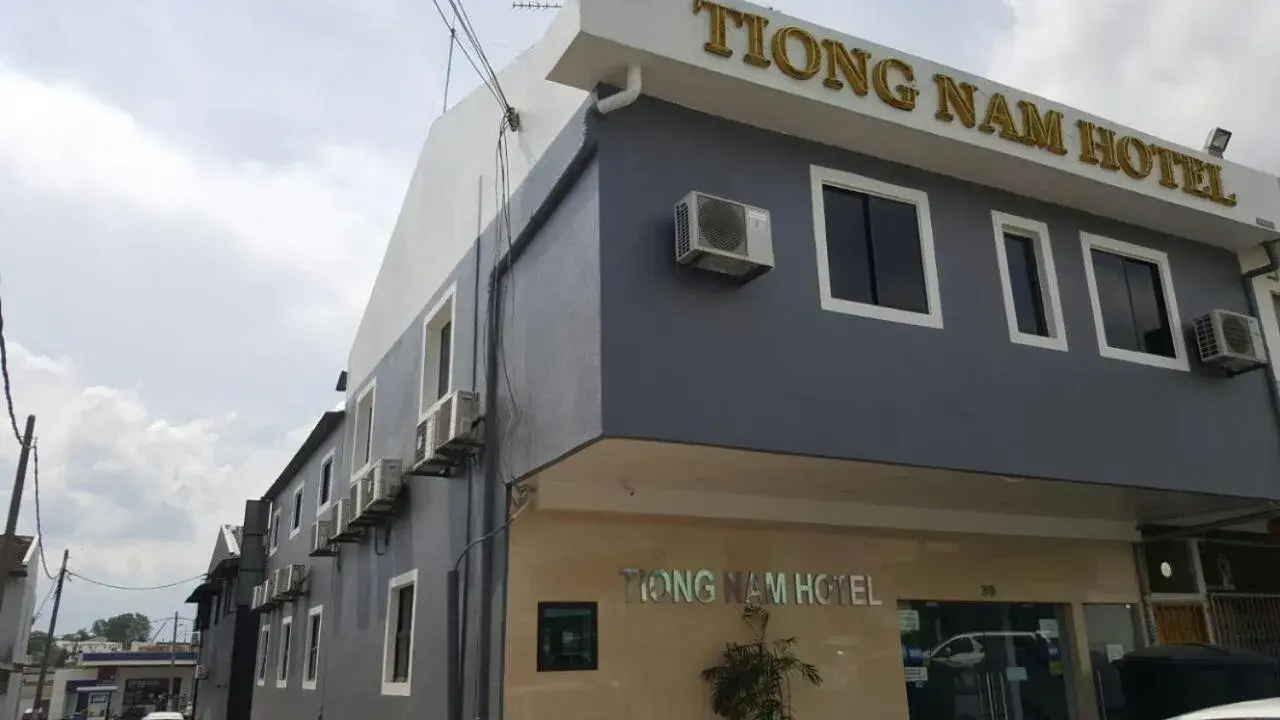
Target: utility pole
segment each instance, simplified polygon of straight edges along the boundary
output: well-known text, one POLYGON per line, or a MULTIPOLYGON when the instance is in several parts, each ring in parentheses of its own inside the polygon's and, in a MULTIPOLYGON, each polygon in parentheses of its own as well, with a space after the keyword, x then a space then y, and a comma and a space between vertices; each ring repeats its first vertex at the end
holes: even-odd
MULTIPOLYGON (((10 558, 15 541, 16 529, 22 498, 28 461, 33 442, 35 415, 28 415, 26 421, 17 467, 3 539, 0 539, 0 608, 2 608, 11 565, 10 558)), ((39 537, 33 541, 40 541, 39 537)))
POLYGON ((170 653, 170 667, 166 708, 171 711, 176 710, 176 698, 174 697, 175 685, 176 648, 179 616, 179 612, 175 611, 173 617, 173 625, 171 634, 170 653))
POLYGON ((32 708, 37 717, 44 715, 41 706, 51 651, 54 646, 55 631, 66 574, 69 555, 69 550, 64 550, 61 567, 58 575, 48 632, 41 662, 36 691, 32 708))

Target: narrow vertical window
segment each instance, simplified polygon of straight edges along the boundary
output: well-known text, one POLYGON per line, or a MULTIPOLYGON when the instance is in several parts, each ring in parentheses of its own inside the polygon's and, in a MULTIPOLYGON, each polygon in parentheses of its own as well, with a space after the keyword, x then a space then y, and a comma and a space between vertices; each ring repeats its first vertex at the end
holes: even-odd
POLYGON ((997 264, 1001 281, 1001 288, 1010 338, 1015 343, 1049 349, 1067 351, 1067 342, 1051 242, 1048 227, 1043 223, 994 211, 992 215, 997 264))

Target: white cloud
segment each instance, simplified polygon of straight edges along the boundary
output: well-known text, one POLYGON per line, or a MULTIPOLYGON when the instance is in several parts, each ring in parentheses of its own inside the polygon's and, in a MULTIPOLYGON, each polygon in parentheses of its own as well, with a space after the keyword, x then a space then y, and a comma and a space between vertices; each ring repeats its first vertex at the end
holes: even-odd
POLYGON ((317 147, 304 161, 278 167, 252 160, 233 160, 177 146, 139 124, 128 112, 103 102, 70 83, 43 83, 0 64, 0 96, 5 102, 0 117, 0 162, 30 190, 53 196, 88 210, 145 215, 156 221, 182 221, 194 229, 183 236, 136 236, 142 247, 110 248, 114 253, 147 252, 146 243, 195 243, 240 256, 248 267, 265 267, 301 287, 292 308, 296 319, 331 328, 336 314, 346 323, 362 309, 382 249, 403 195, 404 180, 399 170, 359 145, 317 147))
POLYGON ((1013 24, 994 42, 987 74, 993 79, 1197 149, 1214 126, 1226 127, 1236 133, 1227 157, 1243 164, 1273 171, 1280 169, 1280 145, 1273 142, 1272 120, 1280 110, 1280 68, 1274 39, 1280 35, 1280 4, 1269 0, 1244 0, 1219 6, 1194 0, 1084 0, 1068 3, 1057 0, 1003 0, 1013 13, 1013 24))
MULTIPOLYGON (((159 418, 148 409, 147 400, 137 390, 94 386, 72 359, 37 356, 11 340, 8 345, 15 404, 19 412, 37 415, 41 515, 49 561, 56 564, 61 548, 70 548, 73 571, 101 581, 130 586, 160 584, 204 572, 219 524, 240 524, 246 499, 260 497, 310 430, 310 425, 261 437, 250 437, 256 431, 231 412, 217 417, 159 418)), ((34 478, 30 472, 23 504, 23 531, 35 530, 34 478)), ((11 470, 17 447, 7 428, 0 443, 0 455, 11 470)), ((120 611, 132 609, 139 599, 106 592, 97 599, 109 605, 119 602, 120 611)), ((98 591, 81 584, 75 593, 80 601, 93 600, 98 591)))

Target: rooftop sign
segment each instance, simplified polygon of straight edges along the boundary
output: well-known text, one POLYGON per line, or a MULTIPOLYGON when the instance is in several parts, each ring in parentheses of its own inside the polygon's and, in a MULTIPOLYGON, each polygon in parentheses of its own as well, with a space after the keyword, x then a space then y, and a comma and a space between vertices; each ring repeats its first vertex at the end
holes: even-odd
POLYGON ((692 0, 693 14, 704 19, 707 29, 704 52, 727 59, 739 56, 744 64, 768 72, 771 68, 799 82, 816 82, 833 93, 848 93, 852 101, 878 102, 905 113, 931 112, 938 123, 958 124, 979 132, 1124 175, 1136 182, 1152 182, 1172 192, 1177 191, 1226 207, 1237 206, 1236 194, 1226 189, 1221 165, 1132 135, 1122 135, 1114 129, 1085 118, 1074 120, 1074 147, 1070 147, 1063 127, 1069 121, 1059 109, 1042 109, 1028 99, 1011 99, 1002 92, 984 92, 974 85, 940 72, 919 80, 911 63, 893 55, 877 58, 864 49, 846 47, 839 39, 820 37, 797 25, 769 28, 770 18, 709 0, 692 0), (933 85, 925 92, 918 85, 927 82, 933 85))

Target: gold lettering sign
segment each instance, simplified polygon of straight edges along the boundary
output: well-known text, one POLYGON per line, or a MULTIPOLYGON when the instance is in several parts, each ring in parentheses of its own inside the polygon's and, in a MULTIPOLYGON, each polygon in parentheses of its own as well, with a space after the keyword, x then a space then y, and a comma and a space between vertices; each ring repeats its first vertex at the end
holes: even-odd
MULTIPOLYGON (((874 58, 867 50, 846 47, 840 40, 818 37, 800 26, 769 27, 769 18, 708 0, 693 0, 693 15, 707 18, 708 30, 704 51, 728 60, 740 52, 744 64, 761 69, 772 68, 801 83, 821 77, 821 86, 833 92, 848 92, 857 99, 873 97, 888 106, 906 112, 915 111, 920 93, 912 65, 899 57, 874 58)), ((1115 130, 1085 119, 1075 121, 1079 147, 1074 157, 1077 162, 1124 175, 1135 181, 1151 181, 1168 190, 1178 190, 1229 208, 1237 205, 1237 195, 1225 190, 1221 165, 1131 136, 1118 136, 1115 130)), ((936 93, 933 118, 1060 156, 1070 155, 1064 134, 1065 114, 1055 109, 1042 110, 1029 100, 1012 101, 1001 92, 982 92, 974 85, 939 72, 932 77, 936 93)))

